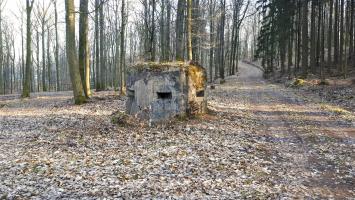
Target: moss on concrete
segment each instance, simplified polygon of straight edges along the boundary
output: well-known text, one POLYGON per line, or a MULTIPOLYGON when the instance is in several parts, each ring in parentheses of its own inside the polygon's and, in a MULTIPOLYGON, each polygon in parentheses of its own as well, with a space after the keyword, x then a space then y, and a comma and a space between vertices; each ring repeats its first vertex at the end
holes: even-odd
POLYGON ((181 69, 186 68, 188 67, 188 63, 182 62, 166 62, 162 63, 156 62, 139 62, 141 63, 136 63, 136 64, 131 66, 129 69, 134 71, 138 71, 138 72, 146 70, 151 71, 163 71, 173 69, 181 69))
POLYGON ((196 89, 197 91, 202 90, 204 90, 206 86, 207 78, 203 68, 199 66, 195 65, 189 65, 188 70, 188 75, 191 79, 193 83, 193 85, 196 89))

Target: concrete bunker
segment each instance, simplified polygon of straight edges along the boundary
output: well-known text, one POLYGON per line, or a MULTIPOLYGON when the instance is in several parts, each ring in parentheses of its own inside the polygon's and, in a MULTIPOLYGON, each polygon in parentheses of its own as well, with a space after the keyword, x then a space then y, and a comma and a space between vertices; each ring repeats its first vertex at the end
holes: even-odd
POLYGON ((204 68, 196 64, 181 62, 176 62, 172 63, 139 63, 129 68, 127 79, 127 93, 128 99, 126 105, 126 110, 127 114, 134 115, 142 119, 147 119, 151 122, 159 122, 170 119, 174 117, 201 114, 205 113, 207 109, 206 88, 206 72, 204 68))

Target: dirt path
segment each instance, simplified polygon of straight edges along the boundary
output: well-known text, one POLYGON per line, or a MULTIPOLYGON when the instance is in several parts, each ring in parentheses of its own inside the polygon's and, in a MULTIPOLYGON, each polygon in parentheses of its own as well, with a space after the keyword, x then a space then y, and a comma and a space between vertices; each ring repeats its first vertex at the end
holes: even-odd
POLYGON ((262 79, 260 70, 251 66, 240 63, 240 76, 228 78, 226 83, 209 92, 209 106, 211 114, 200 118, 174 122, 155 127, 149 127, 140 122, 122 127, 112 124, 112 114, 118 111, 124 111, 125 99, 117 96, 112 92, 104 92, 96 93, 90 102, 81 106, 72 105, 71 92, 39 94, 30 99, 21 100, 11 95, 0 99, 0 198, 11 199, 44 199, 93 199, 97 198, 138 199, 156 198, 161 199, 335 199, 353 199, 355 195, 354 191, 355 173, 355 134, 354 113, 321 101, 313 97, 309 99, 300 91, 269 83, 262 79))
MULTIPOLYGON (((241 107, 247 116, 250 116, 260 124, 259 129, 254 132, 260 135, 267 142, 266 147, 271 151, 267 155, 278 167, 271 173, 280 175, 278 183, 287 183, 288 190, 295 190, 296 196, 307 191, 311 196, 315 195, 319 197, 332 197, 342 199, 349 197, 354 197, 355 178, 355 173, 354 169, 355 163, 355 132, 354 113, 345 110, 339 107, 322 102, 314 97, 310 100, 305 98, 296 90, 268 83, 262 77, 261 70, 241 62, 239 77, 230 77, 226 85, 220 87, 221 97, 225 96, 221 93, 232 94, 231 90, 236 90, 235 98, 236 104, 233 108, 228 108, 228 112, 240 112, 241 107)), ((218 104, 213 105, 218 107, 218 104)))

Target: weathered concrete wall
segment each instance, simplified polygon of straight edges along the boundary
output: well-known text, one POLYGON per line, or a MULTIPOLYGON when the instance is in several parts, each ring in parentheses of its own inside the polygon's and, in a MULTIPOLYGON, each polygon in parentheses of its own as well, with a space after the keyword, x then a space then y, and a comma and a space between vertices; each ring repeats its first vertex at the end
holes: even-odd
POLYGON ((206 105, 205 90, 206 86, 205 79, 205 71, 200 69, 198 66, 192 67, 184 63, 172 64, 143 63, 133 67, 129 71, 127 79, 127 88, 128 100, 126 106, 126 111, 128 114, 135 115, 140 118, 148 119, 152 122, 157 122, 178 116, 183 116, 187 114, 194 114, 206 112, 206 105))

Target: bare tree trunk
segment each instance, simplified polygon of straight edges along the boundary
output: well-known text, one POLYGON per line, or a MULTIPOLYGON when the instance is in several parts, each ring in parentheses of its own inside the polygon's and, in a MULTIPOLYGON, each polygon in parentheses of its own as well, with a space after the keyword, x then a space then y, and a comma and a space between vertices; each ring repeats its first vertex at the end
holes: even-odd
POLYGON ((184 16, 185 4, 186 0, 178 0, 177 16, 176 23, 176 60, 180 61, 184 60, 184 55, 183 51, 184 47, 184 16))
POLYGON ((193 60, 200 63, 201 64, 199 59, 200 51, 200 44, 199 46, 200 38, 199 40, 200 34, 201 21, 200 16, 200 1, 198 0, 193 0, 192 3, 191 22, 191 44, 193 56, 193 60))
POLYGON ((312 71, 313 72, 315 71, 316 59, 316 27, 315 23, 316 19, 315 9, 316 5, 315 7, 316 2, 315 1, 311 1, 311 22, 310 39, 310 68, 312 71))
MULTIPOLYGON (((321 24, 321 26, 319 32, 321 32, 321 39, 320 37, 321 43, 321 52, 320 65, 319 70, 320 68, 320 74, 321 82, 325 83, 325 72, 324 68, 325 58, 325 39, 326 41, 325 34, 325 3, 320 3, 319 8, 319 14, 321 15, 319 24, 321 24)), ((331 27, 331 22, 330 25, 331 27)), ((330 38, 331 40, 331 35, 330 38)))
POLYGON ((298 4, 297 27, 297 47, 296 45, 297 52, 296 50, 297 55, 295 59, 296 59, 295 64, 296 62, 296 65, 294 69, 294 72, 295 76, 298 74, 300 69, 301 55, 302 39, 301 41, 302 33, 302 22, 301 24, 302 18, 302 12, 301 10, 302 4, 299 0, 297 6, 298 4))
POLYGON ((59 73, 60 75, 59 68, 59 51, 58 30, 58 17, 57 4, 57 0, 54 0, 55 18, 55 25, 54 23, 55 29, 55 38, 56 36, 55 43, 55 54, 56 72, 56 90, 59 91, 60 89, 60 78, 59 73))
POLYGON ((156 30, 155 21, 156 3, 156 0, 151 0, 152 7, 151 22, 151 27, 150 44, 150 52, 151 54, 150 61, 155 61, 156 57, 156 48, 155 43, 156 41, 155 36, 156 38, 155 34, 156 30))
POLYGON ((47 63, 48 80, 48 91, 52 90, 51 89, 51 64, 50 49, 50 31, 48 26, 47 28, 47 61, 48 65, 47 63))
POLYGON ((210 31, 209 39, 210 41, 209 60, 209 72, 210 80, 212 83, 213 79, 213 69, 214 51, 214 21, 213 17, 214 11, 214 0, 209 0, 209 4, 210 8, 209 9, 210 31))
POLYGON ((42 23, 42 86, 43 92, 46 92, 47 91, 46 82, 46 62, 45 51, 46 53, 45 48, 45 27, 44 29, 45 22, 43 18, 42 23))
POLYGON ((128 15, 126 15, 125 10, 126 9, 125 0, 122 0, 121 16, 122 20, 121 31, 121 45, 120 49, 121 49, 120 63, 120 67, 121 73, 120 72, 121 78, 120 77, 121 83, 121 87, 120 89, 121 95, 126 95, 126 89, 125 76, 126 72, 125 61, 125 38, 126 20, 128 19, 126 19, 128 15))
POLYGON ((192 45, 192 0, 187 0, 188 2, 188 21, 187 25, 188 41, 188 59, 190 62, 193 58, 192 45))
POLYGON ((40 83, 39 79, 40 75, 40 61, 39 63, 40 57, 40 52, 39 54, 40 44, 39 38, 40 36, 39 37, 40 34, 38 29, 36 32, 36 37, 37 49, 36 53, 37 65, 36 64, 37 68, 37 91, 40 92, 40 83))
POLYGON ((339 0, 335 0, 335 5, 334 28, 334 62, 337 66, 339 63, 339 0))
POLYGON ((171 10, 172 8, 170 0, 167 0, 167 15, 166 22, 165 39, 165 60, 170 60, 171 49, 170 44, 171 40, 170 36, 171 32, 170 34, 171 15, 171 10))
POLYGON ((24 41, 23 26, 24 22, 23 24, 23 15, 21 11, 21 73, 22 71, 21 76, 21 84, 24 85, 25 79, 25 66, 24 49, 24 41))
POLYGON ((80 9, 79 30, 79 66, 81 78, 82 83, 84 88, 84 92, 87 99, 91 95, 90 88, 90 53, 88 39, 88 0, 81 0, 80 3, 80 9))
POLYGON ((353 38, 352 41, 352 50, 353 48, 352 52, 353 66, 355 69, 355 0, 352 0, 351 5, 352 3, 351 10, 352 10, 351 12, 351 16, 352 24, 351 22, 352 38, 353 38))
POLYGON ((350 21, 349 40, 350 45, 349 48, 349 53, 350 61, 352 60, 355 64, 355 57, 354 55, 355 51, 354 46, 355 48, 354 40, 355 42, 354 33, 354 28, 355 10, 354 11, 355 4, 355 0, 351 0, 350 17, 350 21))
POLYGON ((16 57, 15 52, 15 44, 14 39, 12 39, 12 43, 11 46, 12 44, 13 54, 11 68, 11 83, 10 81, 11 85, 11 94, 13 94, 15 88, 14 88, 15 86, 15 82, 14 84, 16 76, 15 75, 15 61, 16 57))
POLYGON ((332 18, 333 20, 333 8, 334 10, 333 5, 334 5, 333 0, 329 0, 329 22, 328 27, 329 25, 328 32, 328 39, 327 43, 328 51, 328 56, 327 61, 328 59, 328 64, 331 64, 332 62, 332 32, 333 28, 332 27, 333 23, 332 18))
POLYGON ((102 90, 106 90, 107 88, 106 84, 107 82, 106 78, 107 72, 106 65, 105 48, 106 44, 105 39, 105 20, 104 16, 103 7, 104 0, 101 0, 100 3, 99 12, 100 36, 99 35, 100 41, 100 72, 101 88, 102 90))
POLYGON ((161 1, 160 21, 160 34, 159 32, 160 40, 160 61, 165 61, 166 57, 166 53, 165 46, 166 48, 165 41, 165 1, 161 1))
MULTIPOLYGON (((287 50, 288 56, 288 62, 287 73, 290 78, 291 76, 291 68, 293 65, 293 56, 294 38, 295 35, 293 31, 294 26, 291 26, 293 27, 289 30, 290 38, 289 36, 288 47, 288 52, 287 50)), ((295 22, 293 15, 291 18, 292 24, 294 24, 294 20, 295 22)))
POLYGON ((119 55, 120 57, 119 50, 119 44, 120 40, 119 33, 119 17, 118 19, 119 13, 119 3, 120 2, 116 1, 116 8, 115 25, 116 32, 115 35, 115 48, 116 46, 115 53, 115 77, 114 82, 115 80, 114 86, 115 90, 119 90, 118 89, 119 84, 121 84, 120 79, 121 77, 120 72, 120 68, 119 55))
POLYGON ((344 72, 344 0, 340 0, 340 33, 339 31, 340 37, 339 54, 339 68, 340 66, 339 72, 340 70, 343 74, 344 72))
POLYGON ((309 46, 308 41, 309 43, 308 34, 308 0, 305 0, 302 6, 303 11, 302 14, 302 54, 302 75, 305 77, 307 77, 308 73, 309 54, 309 46))
POLYGON ((81 81, 78 61, 75 42, 75 13, 74 0, 65 0, 66 10, 66 38, 67 58, 69 66, 70 74, 74 96, 75 104, 81 104, 85 102, 85 96, 83 96, 83 87, 81 81))
POLYGON ((231 51, 231 53, 229 65, 230 65, 230 74, 233 75, 235 74, 236 66, 237 49, 239 45, 238 42, 239 35, 238 25, 238 19, 240 12, 239 3, 238 5, 235 1, 234 3, 233 8, 233 14, 232 33, 232 41, 230 53, 231 51))
POLYGON ((225 64, 224 59, 225 58, 224 51, 224 43, 225 23, 226 0, 221 0, 221 18, 219 30, 219 75, 222 81, 224 81, 224 62, 225 64))
POLYGON ((96 76, 95 74, 96 82, 96 91, 102 90, 101 72, 100 68, 101 64, 100 51, 100 43, 101 41, 99 39, 100 34, 99 21, 99 11, 98 7, 100 6, 100 0, 95 0, 95 9, 96 7, 95 16, 95 39, 94 37, 95 43, 95 57, 96 76))
POLYGON ((2 31, 2 9, 0 6, 0 94, 4 94, 5 92, 4 93, 3 81, 4 83, 3 76, 4 78, 3 73, 3 48, 2 31))
POLYGON ((350 22, 349 17, 350 19, 350 1, 348 0, 346 0, 346 7, 344 12, 345 16, 345 25, 344 40, 344 57, 342 67, 343 65, 343 67, 342 71, 344 80, 348 75, 348 49, 347 44, 349 44, 349 48, 351 46, 350 43, 349 38, 350 22))
POLYGON ((25 80, 23 85, 22 98, 25 98, 30 97, 31 77, 31 67, 32 63, 31 59, 32 55, 31 44, 31 14, 33 6, 34 0, 30 1, 31 0, 26 0, 26 13, 27 17, 26 32, 26 67, 25 80))

